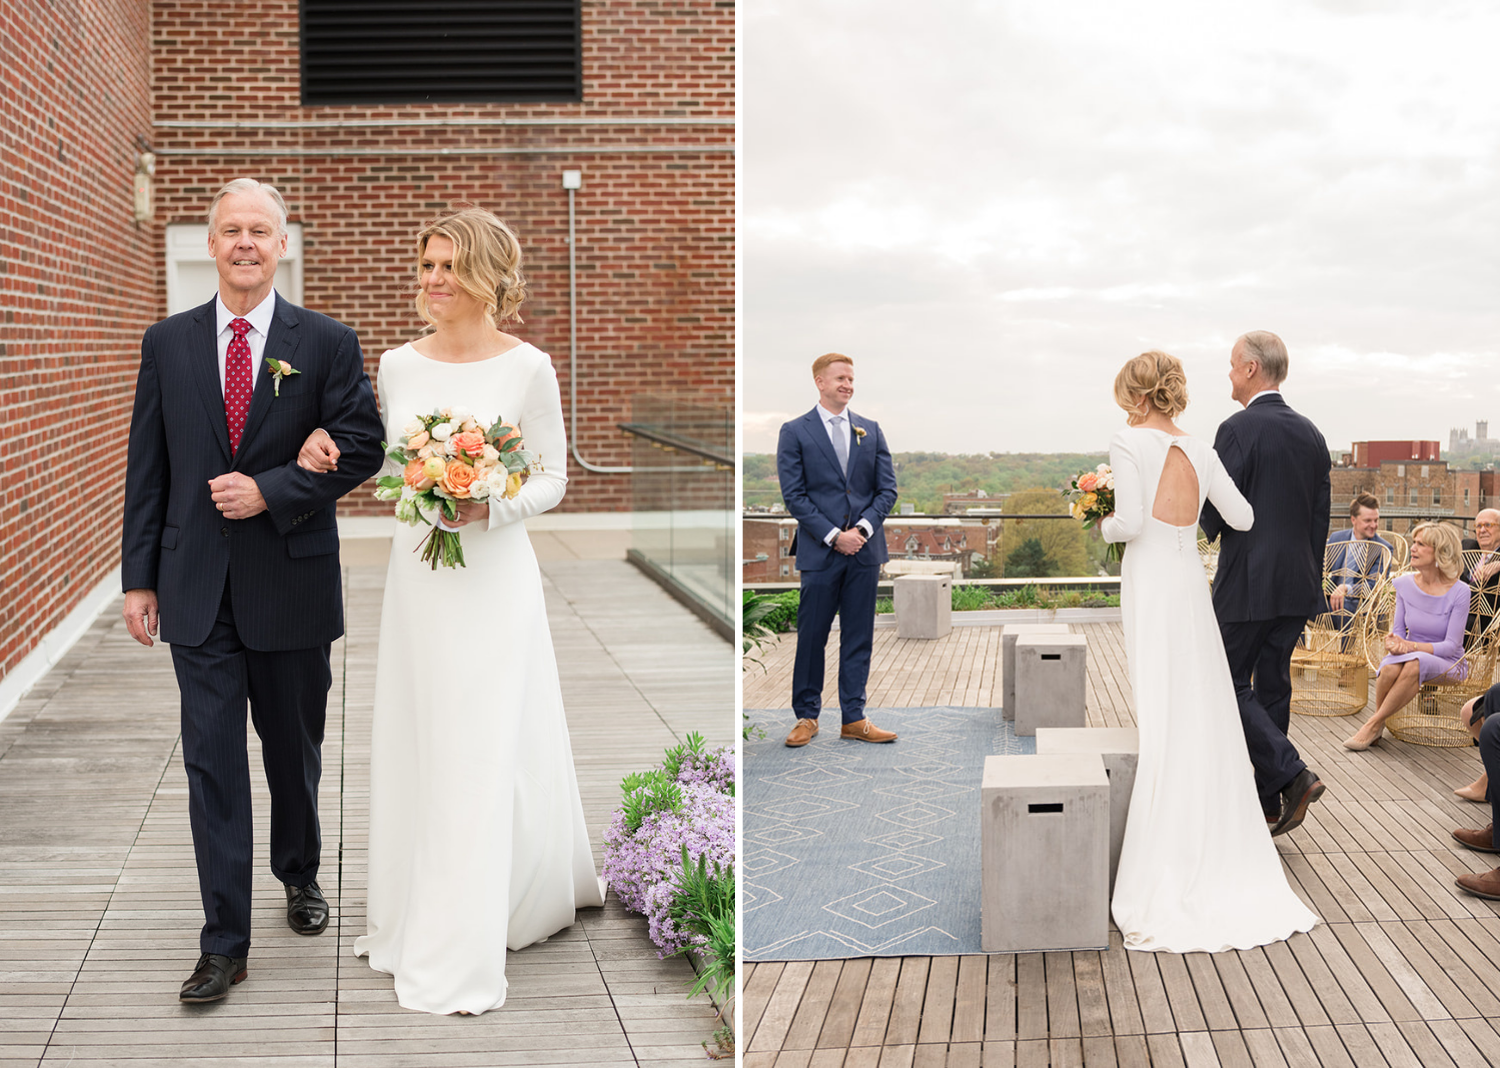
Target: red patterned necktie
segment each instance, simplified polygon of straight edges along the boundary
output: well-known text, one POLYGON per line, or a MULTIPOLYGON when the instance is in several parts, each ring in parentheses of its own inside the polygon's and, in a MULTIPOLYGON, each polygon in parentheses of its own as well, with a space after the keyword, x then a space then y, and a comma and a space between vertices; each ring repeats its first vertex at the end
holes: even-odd
POLYGON ((251 352, 246 336, 252 325, 244 318, 235 318, 230 325, 234 335, 228 343, 224 397, 228 432, 232 455, 237 452, 243 431, 252 394, 251 352))

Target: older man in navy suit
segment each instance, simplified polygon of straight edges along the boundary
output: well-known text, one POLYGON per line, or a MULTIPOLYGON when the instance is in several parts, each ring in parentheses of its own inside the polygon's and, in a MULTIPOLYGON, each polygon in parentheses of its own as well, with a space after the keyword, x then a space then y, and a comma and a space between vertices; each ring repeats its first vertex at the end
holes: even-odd
POLYGON ((1200 521, 1207 538, 1222 537, 1213 598, 1262 805, 1273 835, 1284 834, 1302 823, 1309 805, 1325 791, 1317 775, 1304 764, 1289 737, 1292 652, 1309 618, 1323 613, 1322 566, 1330 514, 1330 458, 1324 438, 1313 423, 1290 408, 1279 391, 1289 365, 1284 342, 1270 331, 1254 331, 1238 338, 1230 353, 1232 397, 1245 407, 1220 425, 1214 447, 1231 478, 1254 508, 1255 526, 1243 532, 1228 527, 1211 504, 1205 505, 1200 521))
POLYGON ((329 907, 316 881, 321 857, 317 799, 332 641, 343 633, 342 595, 334 501, 375 473, 382 462, 382 427, 355 333, 332 319, 291 305, 275 293, 272 279, 287 242, 286 206, 274 187, 242 178, 223 187, 209 210, 209 246, 218 266, 219 290, 211 302, 153 325, 144 336, 129 442, 123 537, 124 614, 131 636, 148 647, 156 634, 170 644, 181 697, 182 749, 189 782, 189 813, 205 917, 198 964, 180 992, 182 1002, 214 1002, 245 977, 251 930, 252 818, 246 731, 246 706, 260 738, 271 799, 270 856, 272 871, 286 887, 288 924, 300 934, 318 934, 328 925, 329 907), (299 447, 319 427, 340 443, 338 469, 318 475, 297 466, 299 447))
POLYGON ((780 486, 787 511, 798 520, 796 559, 801 578, 792 702, 797 721, 785 744, 792 747, 805 746, 817 732, 824 677, 825 647, 835 613, 840 619, 839 697, 842 716, 841 737, 871 742, 893 742, 897 734, 875 727, 864 714, 872 641, 879 566, 888 559, 882 522, 896 501, 897 486, 891 457, 878 424, 848 411, 854 383, 853 360, 834 352, 819 357, 811 367, 820 402, 808 413, 781 426, 777 457, 780 486))

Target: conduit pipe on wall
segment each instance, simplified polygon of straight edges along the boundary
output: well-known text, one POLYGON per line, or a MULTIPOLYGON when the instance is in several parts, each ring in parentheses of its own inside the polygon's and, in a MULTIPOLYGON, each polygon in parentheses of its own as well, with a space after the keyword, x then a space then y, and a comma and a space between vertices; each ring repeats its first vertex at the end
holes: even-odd
POLYGON ((577 411, 577 355, 576 236, 575 193, 581 186, 581 170, 564 170, 562 182, 567 194, 568 206, 569 325, 569 435, 570 447, 574 460, 584 469, 590 472, 604 474, 631 474, 634 470, 633 466, 600 466, 588 461, 580 454, 577 411))

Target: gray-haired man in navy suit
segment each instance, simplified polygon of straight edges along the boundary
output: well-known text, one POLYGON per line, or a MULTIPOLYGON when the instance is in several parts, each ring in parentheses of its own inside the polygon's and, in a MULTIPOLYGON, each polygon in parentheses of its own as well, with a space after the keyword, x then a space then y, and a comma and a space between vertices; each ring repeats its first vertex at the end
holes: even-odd
POLYGON ((1200 522, 1207 538, 1222 537, 1213 598, 1263 808, 1273 836, 1297 827, 1325 788, 1289 740, 1292 653, 1308 619, 1323 612, 1322 567, 1330 511, 1330 459, 1325 440, 1313 423, 1287 406, 1279 388, 1288 371, 1288 354, 1280 337, 1266 330, 1241 335, 1232 348, 1229 373, 1233 398, 1246 407, 1220 425, 1214 446, 1227 472, 1254 509, 1255 525, 1246 532, 1228 527, 1211 504, 1204 506, 1200 522))
POLYGON ((796 558, 801 577, 792 701, 797 721, 785 744, 794 748, 807 744, 818 731, 826 643, 835 613, 840 619, 839 697, 842 717, 841 737, 869 742, 893 742, 897 734, 877 727, 865 716, 866 687, 872 650, 875 603, 880 565, 888 559, 882 524, 896 500, 897 488, 892 459, 878 424, 848 411, 854 383, 853 359, 831 352, 814 361, 812 369, 820 401, 810 412, 781 426, 777 456, 778 477, 787 511, 798 520, 796 558))
POLYGON ((157 633, 170 645, 181 696, 182 749, 189 782, 189 808, 205 921, 200 937, 201 958, 179 994, 183 1002, 215 1001, 245 977, 251 927, 252 821, 245 707, 260 737, 271 800, 270 858, 273 872, 286 887, 288 924, 300 934, 318 934, 328 925, 328 905, 316 882, 320 850, 317 798, 332 641, 343 633, 342 595, 334 501, 379 470, 382 428, 357 338, 349 327, 285 302, 273 289, 274 272, 287 244, 286 206, 274 187, 242 178, 221 189, 209 210, 209 246, 218 267, 219 291, 211 302, 153 325, 144 336, 129 442, 122 551, 125 620, 132 637, 148 647, 157 633), (340 443, 338 469, 318 475, 297 466, 298 448, 319 427, 340 443))

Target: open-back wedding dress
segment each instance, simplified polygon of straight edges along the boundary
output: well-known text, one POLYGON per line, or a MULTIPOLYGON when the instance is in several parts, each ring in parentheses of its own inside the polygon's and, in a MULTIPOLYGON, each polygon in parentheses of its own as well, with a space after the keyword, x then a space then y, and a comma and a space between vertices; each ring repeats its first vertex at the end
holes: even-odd
POLYGON ((1123 632, 1139 732, 1139 762, 1112 901, 1112 913, 1127 948, 1181 952, 1242 949, 1286 938, 1315 925, 1318 919, 1290 888, 1261 811, 1231 678, 1196 540, 1196 522, 1175 527, 1151 515, 1170 450, 1177 447, 1191 464, 1198 483, 1197 513, 1207 498, 1235 530, 1250 529, 1254 513, 1207 442, 1146 428, 1127 428, 1110 441, 1117 511, 1099 525, 1105 540, 1127 543, 1122 565, 1123 632))

